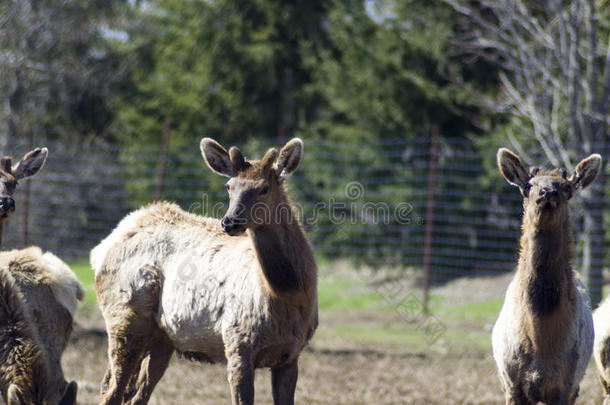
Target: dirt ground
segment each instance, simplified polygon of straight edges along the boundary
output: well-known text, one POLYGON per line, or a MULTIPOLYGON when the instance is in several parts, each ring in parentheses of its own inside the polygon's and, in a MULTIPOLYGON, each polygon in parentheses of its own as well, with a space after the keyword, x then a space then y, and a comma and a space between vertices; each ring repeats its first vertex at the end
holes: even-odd
MULTIPOLYGON (((378 345, 370 347, 355 344, 348 341, 326 340, 315 338, 310 347, 301 357, 299 378, 296 397, 296 404, 372 404, 376 405, 393 404, 502 404, 503 400, 491 354, 481 350, 460 353, 451 349, 411 351, 407 348, 378 345)), ((223 365, 198 364, 175 358, 152 396, 151 404, 230 404, 229 390, 223 365)), ((104 328, 99 312, 94 311, 86 315, 79 315, 78 322, 85 330, 75 330, 71 343, 64 356, 64 370, 67 377, 77 380, 79 387, 79 404, 96 404, 98 399, 99 383, 106 368, 106 340, 102 333, 91 333, 90 328, 104 328)), ((581 387, 581 395, 577 404, 601 404, 601 391, 592 362, 581 387)), ((268 370, 258 370, 256 377, 256 404, 272 404, 270 389, 270 376, 268 370)), ((322 317, 320 327, 324 328, 325 323, 337 321, 322 317)))

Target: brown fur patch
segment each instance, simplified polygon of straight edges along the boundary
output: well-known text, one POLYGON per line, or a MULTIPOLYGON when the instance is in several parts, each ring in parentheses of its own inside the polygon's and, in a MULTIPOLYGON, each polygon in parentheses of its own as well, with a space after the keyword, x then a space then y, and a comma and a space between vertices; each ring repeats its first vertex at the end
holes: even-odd
POLYGON ((278 293, 284 293, 297 290, 302 287, 302 282, 300 279, 299 274, 293 266, 291 261, 282 250, 282 243, 278 240, 279 236, 275 230, 271 227, 261 227, 252 234, 258 258, 266 278, 271 288, 278 293))
POLYGON ((41 372, 44 367, 44 357, 38 342, 38 337, 34 329, 22 295, 13 278, 7 270, 0 267, 0 391, 6 393, 10 384, 16 384, 22 392, 26 401, 38 402, 36 386, 48 384, 47 376, 41 372))
MULTIPOLYGON (((58 403, 67 384, 64 378, 61 366, 61 356, 67 344, 72 331, 73 321, 72 314, 55 295, 59 283, 69 283, 71 279, 64 279, 65 275, 55 267, 56 263, 49 256, 45 257, 39 248, 33 247, 26 249, 9 251, 0 253, 0 268, 13 278, 14 284, 22 295, 23 306, 36 344, 42 354, 39 361, 40 367, 31 369, 39 373, 33 380, 38 384, 43 384, 40 390, 47 398, 50 403, 58 403)), ((67 289, 60 291, 81 295, 83 290, 73 290, 74 284, 67 289)))
POLYGON ((261 160, 255 160, 251 161, 246 161, 241 171, 237 175, 236 177, 251 180, 258 180, 262 179, 275 180, 277 181, 277 175, 276 177, 272 170, 265 174, 265 163, 261 160))

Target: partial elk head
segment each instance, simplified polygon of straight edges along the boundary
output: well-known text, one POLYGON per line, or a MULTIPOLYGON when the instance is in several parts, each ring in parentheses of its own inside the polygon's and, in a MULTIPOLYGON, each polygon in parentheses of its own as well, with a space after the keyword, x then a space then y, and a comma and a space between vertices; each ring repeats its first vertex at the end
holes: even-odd
POLYGON ((300 163, 304 143, 299 138, 294 138, 283 147, 279 153, 275 148, 270 148, 260 160, 250 161, 245 159, 239 149, 233 145, 228 152, 218 143, 211 138, 204 138, 200 145, 203 157, 207 164, 214 172, 230 178, 227 185, 230 201, 228 210, 221 222, 224 231, 230 235, 239 235, 249 228, 252 229, 268 223, 275 218, 277 207, 279 203, 279 191, 282 185, 283 176, 294 172, 300 163))
MULTIPOLYGON (((44 392, 50 390, 50 387, 43 387, 42 391, 39 387, 27 389, 20 387, 16 384, 11 384, 7 391, 7 405, 76 405, 77 388, 77 382, 73 381, 71 383, 67 384, 60 398, 51 398, 54 396, 49 393, 45 396, 44 392)), ((45 378, 38 375, 34 377, 43 380, 37 385, 48 383, 45 378)))
POLYGON ((32 176, 39 172, 44 165, 48 154, 47 148, 38 148, 29 152, 15 165, 12 164, 12 158, 8 156, 3 157, 0 162, 0 220, 5 219, 15 210, 15 203, 13 198, 13 194, 19 180, 32 176))
POLYGON ((565 169, 557 169, 549 171, 538 168, 533 168, 529 171, 525 169, 517 155, 505 148, 500 148, 497 154, 498 165, 501 173, 511 185, 518 186, 524 199, 525 213, 539 219, 547 220, 567 215, 567 203, 578 190, 585 188, 593 182, 601 169, 602 159, 599 154, 593 154, 583 160, 577 165, 573 174, 569 177, 565 169))

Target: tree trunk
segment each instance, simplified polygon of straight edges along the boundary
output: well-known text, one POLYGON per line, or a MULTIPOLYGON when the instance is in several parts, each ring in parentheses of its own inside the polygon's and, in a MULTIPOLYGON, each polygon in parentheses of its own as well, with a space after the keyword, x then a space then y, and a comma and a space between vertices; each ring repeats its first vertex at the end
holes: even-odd
POLYGON ((603 273, 605 246, 605 236, 603 224, 603 214, 605 203, 605 185, 606 177, 602 170, 596 180, 591 185, 590 195, 585 198, 584 205, 583 251, 582 270, 591 300, 592 308, 596 308, 602 300, 603 281, 603 273))

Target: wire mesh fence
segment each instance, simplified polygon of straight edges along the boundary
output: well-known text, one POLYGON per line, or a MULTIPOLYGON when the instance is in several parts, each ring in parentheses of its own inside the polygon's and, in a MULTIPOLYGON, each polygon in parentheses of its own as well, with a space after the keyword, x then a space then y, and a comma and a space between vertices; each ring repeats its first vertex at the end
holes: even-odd
MULTIPOLYGON (((431 284, 462 276, 491 275, 512 270, 516 263, 521 215, 521 198, 518 191, 510 187, 499 174, 495 164, 495 149, 501 145, 482 146, 470 141, 447 140, 441 137, 435 154, 431 153, 431 138, 361 143, 338 143, 320 140, 306 140, 302 165, 287 183, 302 220, 312 239, 317 253, 328 258, 346 258, 375 267, 388 266, 421 270, 428 256, 431 284), (436 165, 435 173, 429 169, 432 161, 436 165), (426 241, 426 228, 430 237, 426 241)), ((223 178, 212 173, 203 162, 197 142, 190 144, 175 143, 170 145, 165 156, 160 146, 124 148, 113 145, 79 144, 54 141, 37 141, 50 150, 47 165, 37 177, 29 181, 29 210, 23 213, 22 204, 27 187, 21 183, 15 193, 16 213, 8 219, 5 229, 4 249, 34 244, 70 260, 86 260, 91 248, 107 235, 128 212, 154 200, 155 194, 160 192, 163 199, 178 202, 185 210, 220 218, 229 205, 223 178)), ((575 262, 577 269, 581 262, 580 234, 582 219, 581 201, 577 199, 572 204, 574 229, 577 243, 575 262)), ((277 146, 277 142, 269 140, 262 142, 244 142, 241 148, 246 157, 259 158, 268 147, 277 146)), ((25 142, 14 141, 9 152, 16 158, 27 152, 25 142)), ((608 263, 605 253, 608 244, 604 240, 604 264, 608 263)))

